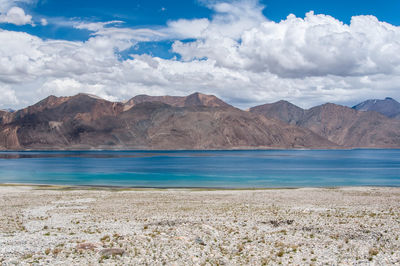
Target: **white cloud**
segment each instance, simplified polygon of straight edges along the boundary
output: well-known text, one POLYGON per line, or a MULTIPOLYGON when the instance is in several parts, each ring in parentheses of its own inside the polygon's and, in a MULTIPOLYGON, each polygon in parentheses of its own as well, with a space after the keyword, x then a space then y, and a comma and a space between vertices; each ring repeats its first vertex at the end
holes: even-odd
MULTIPOLYGON (((361 16, 353 17, 350 25, 346 25, 330 16, 324 15, 316 15, 309 11, 304 19, 291 15, 285 20, 278 23, 270 21, 265 21, 253 27, 242 31, 240 38, 235 38, 222 34, 205 34, 202 39, 187 43, 177 41, 172 49, 186 60, 197 58, 206 58, 215 60, 218 65, 256 72, 269 72, 284 78, 286 77, 301 78, 311 76, 324 76, 328 75, 347 76, 354 76, 371 75, 383 73, 390 74, 398 73, 400 64, 400 54, 394 51, 400 51, 400 28, 386 23, 380 22, 373 16, 361 16)), ((209 27, 220 27, 211 23, 209 27)), ((224 26, 229 27, 230 23, 224 26)))
POLYGON ((350 76, 372 75, 381 73, 393 74, 399 71, 400 55, 394 51, 400 51, 400 28, 378 21, 374 16, 363 16, 353 17, 350 25, 346 25, 330 16, 322 15, 316 15, 310 11, 303 20, 292 15, 280 23, 268 22, 263 23, 258 27, 244 33, 238 51, 246 62, 246 68, 255 71, 269 71, 283 77, 327 76, 325 75, 350 76))
MULTIPOLYGON (((132 29, 128 28, 118 27, 120 25, 124 23, 121 21, 109 21, 107 22, 91 22, 93 23, 80 22, 74 23, 74 28, 79 29, 85 29, 91 31, 93 37, 89 39, 89 42, 98 48, 102 46, 107 49, 111 46, 119 51, 123 51, 135 45, 139 42, 157 41, 167 39, 167 35, 159 31, 147 28, 132 29)), ((113 52, 112 50, 108 50, 109 52, 113 52)))
POLYGON ((48 23, 47 19, 43 18, 40 20, 41 25, 43 26, 47 26, 48 24, 48 23))
POLYGON ((14 90, 8 85, 3 85, 5 84, 1 85, 0 86, 0 95, 2 95, 2 97, 0 97, 0 106, 14 105, 19 103, 19 102, 14 90))
POLYGON ((207 6, 215 12, 211 20, 205 19, 196 19, 192 20, 182 19, 175 21, 170 21, 168 24, 168 29, 166 30, 170 35, 182 38, 189 38, 208 39, 212 38, 217 39, 229 37, 236 40, 240 39, 243 32, 252 28, 267 20, 262 13, 263 8, 257 1, 249 0, 243 0, 245 1, 223 2, 208 2, 207 6))
POLYGON ((74 26, 75 28, 80 29, 86 29, 90 31, 96 32, 104 29, 106 26, 113 25, 123 24, 125 22, 116 20, 115 21, 101 22, 76 22, 74 26))
POLYGON ((169 21, 168 24, 168 28, 164 30, 164 31, 168 33, 169 36, 174 35, 178 37, 186 39, 191 38, 199 38, 203 35, 205 30, 209 27, 210 23, 208 19, 193 19, 195 20, 179 19, 181 20, 173 21, 169 21))
POLYGON ((0 23, 8 23, 18 25, 24 25, 29 24, 33 26, 34 26, 31 15, 25 14, 25 11, 21 8, 17 7, 13 7, 6 12, 8 13, 4 13, 0 14, 0 23))
POLYGON ((26 33, 0 30, 0 92, 7 90, 9 96, 0 102, 0 108, 25 106, 49 95, 70 95, 80 92, 95 94, 111 100, 124 100, 138 94, 164 95, 184 95, 197 91, 215 94, 231 103, 244 108, 254 105, 285 99, 305 107, 326 102, 353 103, 369 98, 391 96, 400 100, 398 85, 400 81, 400 28, 378 20, 372 16, 354 16, 349 26, 329 16, 308 13, 304 19, 291 15, 285 20, 278 23, 267 20, 262 13, 262 7, 255 1, 228 2, 207 2, 216 14, 210 19, 203 19, 170 21, 166 27, 136 29, 126 28, 118 21, 94 23, 75 23, 74 27, 92 31, 90 38, 84 42, 55 40, 44 40, 26 33), (126 50, 140 41, 176 40, 172 50, 181 55, 182 60, 173 59, 169 60, 146 55, 134 55, 128 59, 122 59, 118 52, 126 50))
POLYGON ((17 6, 21 4, 26 4, 31 5, 36 3, 38 1, 36 0, 0 0, 0 13, 5 13, 13 7, 17 6))

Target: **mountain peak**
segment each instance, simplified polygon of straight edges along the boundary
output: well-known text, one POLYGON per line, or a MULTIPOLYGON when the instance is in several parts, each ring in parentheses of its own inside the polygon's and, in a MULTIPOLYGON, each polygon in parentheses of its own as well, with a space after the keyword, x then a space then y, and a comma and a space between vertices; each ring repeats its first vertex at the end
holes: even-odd
POLYGON ((208 95, 197 92, 194 93, 186 97, 185 102, 185 107, 194 106, 198 106, 217 107, 230 107, 230 105, 229 105, 217 97, 213 95, 208 95))
POLYGON ((330 109, 352 109, 350 108, 349 107, 337 104, 328 102, 328 103, 323 104, 312 108, 311 109, 315 108, 330 109))
POLYGON ((287 101, 281 100, 274 103, 261 105, 254 107, 250 108, 250 112, 263 115, 266 117, 280 120, 290 124, 296 124, 301 118, 304 114, 304 110, 301 108, 287 101))
POLYGON ((384 100, 374 99, 367 100, 363 102, 352 107, 354 109, 360 111, 375 111, 384 115, 390 118, 395 118, 400 119, 400 103, 398 102, 394 99, 390 97, 386 97, 384 100))
POLYGON ((231 107, 229 105, 213 95, 208 95, 197 92, 194 93, 187 96, 156 96, 142 95, 138 95, 132 98, 123 105, 125 105, 124 109, 127 110, 140 103, 149 102, 160 102, 176 107, 191 107, 195 106, 218 107, 231 107))
POLYGON ((84 97, 88 97, 99 100, 104 100, 104 99, 96 95, 87 93, 79 93, 75 95, 70 98, 78 98, 83 96, 84 97))

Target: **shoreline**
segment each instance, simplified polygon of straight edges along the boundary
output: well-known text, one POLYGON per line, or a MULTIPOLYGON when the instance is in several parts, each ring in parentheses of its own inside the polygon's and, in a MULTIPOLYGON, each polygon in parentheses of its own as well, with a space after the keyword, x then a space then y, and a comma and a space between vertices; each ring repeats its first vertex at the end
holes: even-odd
POLYGON ((222 152, 227 151, 225 152, 256 151, 332 151, 336 150, 341 151, 366 150, 400 150, 400 147, 336 147, 328 148, 330 147, 310 148, 281 148, 273 147, 269 148, 263 147, 258 148, 244 147, 245 148, 219 149, 173 149, 169 150, 161 149, 103 149, 99 148, 85 149, 23 149, 9 150, 11 149, 4 150, 0 149, 0 152, 22 152, 20 153, 27 152, 222 152))
POLYGON ((194 190, 211 191, 253 191, 276 190, 285 190, 308 189, 325 189, 327 190, 336 189, 374 188, 378 189, 381 188, 400 188, 400 186, 391 185, 366 185, 332 186, 301 186, 279 187, 211 187, 181 187, 167 186, 163 187, 139 186, 127 186, 105 185, 70 185, 66 184, 62 185, 54 184, 47 184, 25 183, 0 183, 0 187, 27 187, 47 189, 51 189, 70 190, 74 189, 79 190, 122 190, 126 191, 133 190, 131 191, 142 190, 157 190, 161 191, 166 190, 175 190, 190 191, 194 190))

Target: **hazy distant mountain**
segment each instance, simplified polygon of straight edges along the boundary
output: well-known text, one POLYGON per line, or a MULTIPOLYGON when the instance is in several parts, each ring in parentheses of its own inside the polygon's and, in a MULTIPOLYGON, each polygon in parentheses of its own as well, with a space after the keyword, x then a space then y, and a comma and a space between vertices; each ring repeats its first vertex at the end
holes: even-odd
POLYGON ((16 112, 7 114, 0 127, 0 149, 162 149, 222 149, 265 148, 332 148, 337 146, 333 143, 309 130, 240 110, 225 103, 216 97, 197 93, 186 97, 159 97, 141 96, 135 97, 126 103, 120 103, 110 102, 91 95, 81 94, 70 97, 59 97, 51 96, 34 105, 16 112))
POLYGON ((332 104, 326 104, 306 110, 284 101, 281 101, 276 103, 259 106, 250 109, 250 112, 261 114, 269 118, 277 119, 304 128, 309 129, 315 133, 343 147, 400 147, 400 121, 394 120, 375 112, 363 112, 343 106, 332 104))
POLYGON ((15 112, 15 110, 10 108, 6 108, 8 109, 1 109, 0 112, 11 112, 9 113, 15 112))
POLYGON ((391 98, 388 97, 383 100, 374 99, 365 101, 353 107, 353 109, 361 111, 375 111, 380 113, 390 118, 395 118, 400 119, 400 103, 395 100, 391 98))

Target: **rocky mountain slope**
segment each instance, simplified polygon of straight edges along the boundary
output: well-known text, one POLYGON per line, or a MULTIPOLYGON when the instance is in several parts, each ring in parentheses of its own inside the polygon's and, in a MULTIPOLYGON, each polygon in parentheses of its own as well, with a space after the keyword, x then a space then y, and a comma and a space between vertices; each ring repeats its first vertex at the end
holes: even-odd
POLYGON ((353 107, 353 109, 361 111, 375 111, 380 113, 390 118, 395 118, 400 120, 400 103, 393 99, 393 98, 388 97, 383 100, 374 99, 365 101, 353 107))
POLYGON ((1 120, 3 117, 4 116, 9 112, 3 111, 5 110, 0 110, 0 122, 1 124, 1 120))
POLYGON ((4 116, 0 125, 0 149, 4 150, 27 149, 222 149, 287 148, 335 148, 337 145, 307 129, 302 128, 260 115, 240 110, 229 105, 214 96, 197 93, 184 97, 160 97, 138 96, 125 103, 111 102, 86 94, 80 94, 70 97, 59 97, 51 96, 34 105, 13 113, 8 113, 4 116))
POLYGON ((357 147, 384 148, 389 148, 400 147, 400 121, 394 120, 376 112, 366 112, 360 111, 347 107, 329 103, 306 110, 284 101, 258 106, 250 109, 250 112, 263 115, 268 118, 276 119, 310 130, 319 135, 342 147, 351 148, 357 147))
POLYGON ((241 149, 296 148, 400 148, 400 120, 391 119, 377 112, 361 111, 334 104, 325 104, 306 110, 285 101, 253 107, 248 112, 236 108, 211 95, 195 93, 186 97, 138 95, 126 102, 112 102, 87 94, 80 94, 70 97, 60 97, 50 96, 34 105, 14 112, 0 111, 0 150, 49 149, 192 149, 241 149))
POLYGON ((257 114, 264 115, 267 117, 274 118, 285 122, 291 124, 296 125, 298 122, 305 114, 305 110, 289 102, 281 100, 275 103, 270 104, 266 104, 250 108, 249 112, 257 114))
POLYGON ((138 95, 132 98, 124 104, 126 110, 138 104, 146 102, 159 102, 167 104, 176 107, 192 107, 197 106, 220 107, 232 107, 232 106, 224 102, 215 96, 213 95, 207 95, 196 92, 188 96, 156 96, 142 95, 138 95))

